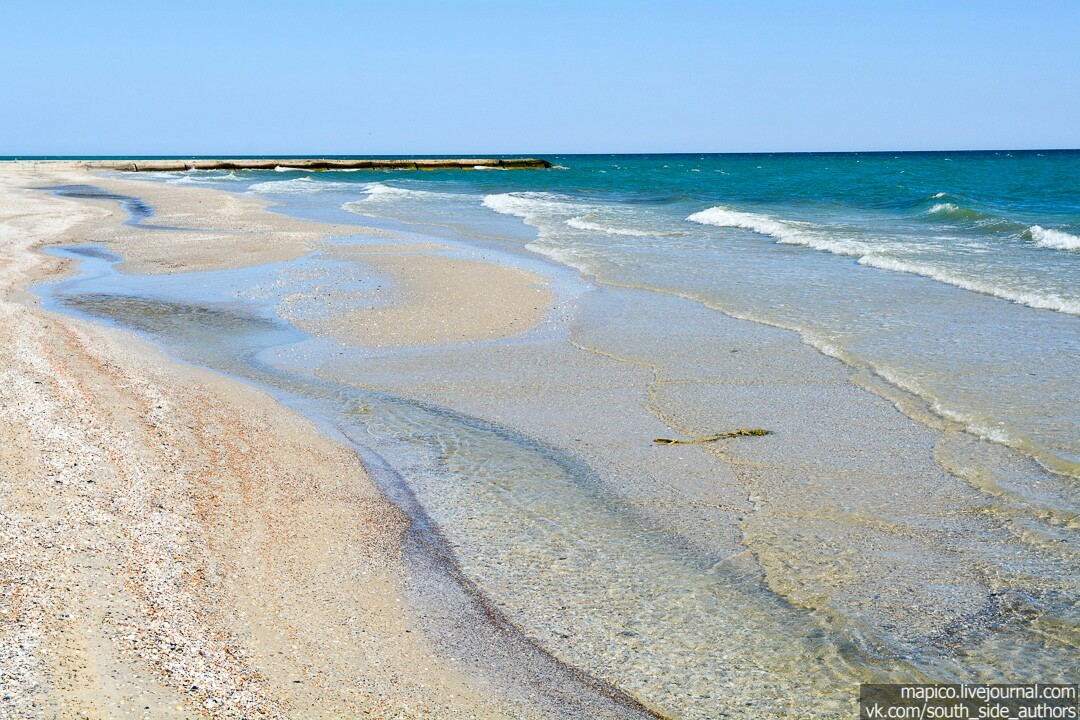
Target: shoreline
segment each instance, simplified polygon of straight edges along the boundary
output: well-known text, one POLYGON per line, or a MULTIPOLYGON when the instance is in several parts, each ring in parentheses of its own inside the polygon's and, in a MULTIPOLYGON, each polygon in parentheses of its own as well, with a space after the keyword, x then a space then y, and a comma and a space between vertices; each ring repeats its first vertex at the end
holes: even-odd
MULTIPOLYGON (((423 533, 408 529, 389 544, 404 562, 389 574, 408 615, 404 632, 425 637, 453 661, 441 684, 488 688, 483 702, 449 691, 470 716, 572 714, 566 706, 522 703, 520 676, 490 670, 493 646, 504 648, 496 665, 515 667, 525 651, 572 673, 581 667, 587 696, 592 676, 665 707, 684 708, 685 697, 646 682, 653 669, 672 670, 643 651, 681 626, 682 604, 644 603, 627 578, 651 578, 647 588, 697 598, 706 612, 734 613, 726 628, 780 634, 797 655, 819 653, 844 667, 843 677, 904 677, 924 669, 901 659, 947 636, 969 637, 977 654, 983 625, 1012 612, 1000 600, 1011 579, 969 567, 983 542, 1009 545, 1013 509, 990 507, 943 464, 972 450, 961 436, 919 422, 847 365, 825 356, 787 330, 717 312, 687 299, 603 284, 573 301, 574 325, 554 321, 534 333, 557 297, 565 321, 558 276, 506 253, 457 249, 458 240, 397 229, 318 223, 268 209, 269 203, 230 192, 73 174, 111 193, 110 197, 51 198, 88 214, 66 244, 103 243, 125 259, 116 270, 104 271, 105 256, 73 250, 99 279, 119 271, 114 283, 147 309, 77 310, 98 327, 95 317, 146 336, 152 346, 274 398, 284 413, 298 411, 322 434, 360 451, 369 471, 356 483, 377 487, 414 521, 436 529, 429 551, 423 533), (315 374, 338 407, 319 408, 322 390, 304 391, 302 377, 285 373, 282 383, 260 380, 258 367, 188 358, 129 312, 226 307, 210 287, 257 287, 274 277, 279 314, 335 351, 357 349, 315 374), (459 470, 461 480, 490 473, 501 493, 522 499, 526 528, 532 502, 555 528, 600 527, 624 540, 613 546, 579 537, 586 564, 564 576, 540 558, 567 560, 566 547, 519 547, 532 574, 517 578, 489 565, 512 530, 514 513, 473 535, 466 521, 490 502, 447 485, 424 489, 425 466, 385 450, 351 414, 373 413, 376 424, 404 413, 406 436, 423 442, 444 436, 462 463, 489 432, 498 450, 459 470), (774 436, 751 442, 658 451, 641 438, 700 434, 703 427, 750 425, 776 429, 774 436), (602 625, 569 626, 580 640, 563 633, 562 610, 584 621, 597 599, 577 583, 585 576, 597 584, 604 608, 631 619, 654 613, 657 621, 609 636, 602 625), (504 485, 503 456, 556 467, 534 466, 542 488, 566 483, 561 495, 536 495, 528 484, 504 485), (854 648, 833 657, 833 645, 851 641, 828 627, 837 621, 894 654, 892 662, 854 648), (187 269, 204 271, 183 280, 198 286, 161 304, 153 285, 187 269), (701 333, 724 346, 701 367, 677 362, 701 333), (949 573, 957 592, 944 601, 917 578, 926 565, 949 573), (882 427, 886 435, 854 442, 829 429, 839 416, 851 429, 882 427), (502 318, 474 311, 500 292, 520 306, 502 318), (121 198, 145 200, 154 213, 126 221, 121 198), (292 285, 272 268, 296 261, 292 274, 319 278, 316 285, 292 285), (516 651, 498 638, 501 626, 525 642, 516 651), (633 666, 618 667, 619 647, 635 647, 633 666), (889 558, 884 564, 867 553, 867 534, 889 558), (446 610, 446 603, 473 608, 469 622, 446 610), (637 538, 643 533, 669 535, 669 546, 637 538), (693 567, 697 561, 724 569, 714 577, 693 567), (890 501, 901 491, 911 500, 901 506, 890 501), (305 301, 330 314, 313 317, 305 301), (607 556, 603 569, 588 558, 607 556), (902 628, 878 637, 879 627, 902 628), (455 305, 445 293, 464 293, 455 305)), ((724 675, 761 661, 785 666, 786 649, 742 636, 724 654, 724 675)), ((781 680, 843 704, 844 695, 811 668, 781 680)), ((725 685, 736 707, 771 690, 751 675, 725 685)), ((687 640, 699 649, 725 634, 722 630, 687 640)), ((82 289, 90 303, 123 297, 92 294, 107 283, 82 289)), ((340 666, 321 656, 316 664, 331 676, 340 666)), ((334 595, 309 575, 306 587, 334 595)), ((396 640, 377 652, 396 657, 396 640)), ((333 565, 335 554, 324 548, 321 563, 333 565)), ((636 709, 615 692, 615 707, 636 709)), ((265 454, 261 439, 243 442, 265 454)), ((607 716, 592 706, 583 717, 607 716)))
MULTIPOLYGON (((7 271, 0 306, 8 320, 4 348, 5 497, 0 502, 8 564, 17 572, 0 583, 28 601, 0 607, 12 621, 0 634, 6 672, 19 672, 26 693, 15 698, 11 709, 30 718, 49 710, 61 717, 102 716, 147 705, 160 717, 320 717, 368 711, 386 718, 436 714, 466 717, 501 717, 510 707, 526 716, 649 716, 616 691, 596 694, 603 685, 581 678, 556 693, 528 679, 521 688, 493 687, 434 646, 405 600, 410 574, 402 554, 408 523, 374 486, 354 454, 260 390, 168 358, 127 332, 42 311, 27 286, 64 273, 68 263, 35 251, 44 246, 77 242, 86 235, 131 255, 135 270, 157 274, 180 270, 183 251, 138 243, 152 233, 122 224, 124 212, 111 201, 62 199, 18 186, 83 180, 107 186, 111 181, 78 173, 0 173, 5 213, 22 224, 16 236, 5 232, 2 261, 7 271), (73 573, 103 592, 56 594, 73 573), (56 525, 63 542, 40 545, 43 525, 56 525), (41 458, 64 456, 49 472, 41 458), (87 579, 82 566, 98 568, 87 579)), ((239 267, 266 262, 262 257, 235 257, 262 202, 232 204, 228 232, 212 236, 234 244, 195 253, 194 268, 239 267)), ((293 256, 329 229, 267 213, 258 219, 283 236, 282 258, 293 256)), ((198 213, 163 202, 154 218, 187 221, 188 232, 205 241, 215 229, 194 222, 214 197, 216 209, 230 209, 229 195, 196 190, 198 213)), ((503 629, 484 641, 499 643, 503 629)))

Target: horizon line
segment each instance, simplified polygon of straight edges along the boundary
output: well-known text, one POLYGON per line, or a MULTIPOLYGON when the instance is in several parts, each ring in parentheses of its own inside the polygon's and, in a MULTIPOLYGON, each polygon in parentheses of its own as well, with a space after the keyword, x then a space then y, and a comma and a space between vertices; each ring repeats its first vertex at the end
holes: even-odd
POLYGON ((496 157, 537 157, 543 155, 566 156, 642 156, 659 155, 663 156, 680 155, 692 156, 783 155, 868 155, 891 154, 1000 153, 1077 152, 1080 148, 1061 147, 1057 148, 1019 148, 871 150, 796 150, 774 151, 655 151, 633 152, 521 152, 403 153, 311 153, 299 154, 293 153, 231 154, 225 153, 203 154, 107 154, 85 155, 0 155, 0 161, 130 159, 284 159, 377 158, 473 158, 496 157))

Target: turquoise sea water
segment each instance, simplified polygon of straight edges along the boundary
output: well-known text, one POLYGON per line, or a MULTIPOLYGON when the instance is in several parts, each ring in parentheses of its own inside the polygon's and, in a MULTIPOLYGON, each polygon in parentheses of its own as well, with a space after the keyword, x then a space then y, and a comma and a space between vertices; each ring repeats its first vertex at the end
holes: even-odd
POLYGON ((327 250, 374 240, 346 235, 296 261, 241 270, 144 277, 115 272, 115 258, 89 248, 67 252, 83 261, 84 275, 51 289, 60 306, 145 333, 183 357, 269 387, 396 471, 467 577, 514 623, 553 655, 676 717, 850 717, 858 681, 1075 681, 1078 636, 1077 476, 1080 430, 1080 152, 1020 153, 548 157, 561 167, 543 171, 159 173, 159 182, 217 187, 270 200, 281 213, 388 228, 461 257, 513 264, 546 276, 557 296, 556 308, 540 328, 512 340, 431 348, 379 349, 306 336, 288 326, 297 313, 317 315, 342 302, 377 305, 383 283, 361 260, 343 260, 327 250), (735 427, 767 427, 772 435, 733 443, 663 448, 650 442, 656 436, 703 435, 735 427))
POLYGON ((705 302, 721 311, 794 329, 818 349, 873 370, 890 382, 924 399, 937 414, 965 424, 972 432, 1028 450, 1052 466, 1075 474, 1080 456, 1080 216, 1080 151, 1037 152, 611 156, 550 157, 561 169, 545 172, 434 172, 385 174, 373 183, 370 173, 271 173, 192 176, 171 181, 247 185, 249 192, 287 202, 343 207, 354 214, 452 227, 470 236, 518 236, 533 250, 609 282, 670 292, 705 302))

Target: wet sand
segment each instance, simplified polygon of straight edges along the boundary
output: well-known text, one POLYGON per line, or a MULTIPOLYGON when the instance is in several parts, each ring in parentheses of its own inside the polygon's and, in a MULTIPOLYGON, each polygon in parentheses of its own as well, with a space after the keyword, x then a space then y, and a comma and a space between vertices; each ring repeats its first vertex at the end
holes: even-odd
MULTIPOLYGON (((355 227, 318 226, 263 212, 264 203, 197 188, 177 188, 6 164, 0 172, 0 464, 0 684, 12 689, 0 704, 8 717, 456 717, 643 717, 641 708, 589 679, 531 659, 560 688, 559 693, 523 673, 520 687, 500 687, 468 670, 436 646, 405 599, 404 584, 413 583, 402 552, 410 521, 376 489, 355 453, 257 389, 169 359, 131 334, 42 311, 27 286, 69 272, 67 263, 39 252, 44 245, 99 241, 125 256, 130 273, 232 267, 296 257, 326 234, 361 231, 355 227), (112 201, 60 198, 33 187, 90 184, 118 194, 138 195, 155 208, 154 223, 191 229, 149 231, 124 223, 127 214, 112 201)), ((526 304, 542 313, 544 294, 513 270, 526 304)), ((536 318, 532 317, 469 331, 474 336, 514 332, 536 318)), ((421 272, 439 273, 437 255, 425 255, 421 272)))
MULTIPOLYGON (((966 459, 1002 452, 949 426, 923 420, 904 398, 875 387, 873 378, 814 350, 789 331, 737 319, 678 297, 613 285, 599 287, 564 269, 449 236, 316 223, 269 211, 261 200, 205 188, 10 165, 4 184, 5 313, 23 319, 5 326, 4 425, 26 456, 11 454, 6 518, 64 519, 51 540, 10 526, 11 587, 44 572, 35 588, 1 594, 27 633, 3 642, 12 655, 42 647, 9 667, 36 674, 41 703, 67 711, 74 665, 93 668, 72 692, 110 710, 122 690, 97 676, 151 689, 119 706, 136 711, 148 692, 212 716, 636 717, 650 714, 638 701, 679 717, 709 718, 754 706, 754 717, 847 717, 858 681, 958 680, 1043 681, 1066 676, 1074 654, 1072 557, 1021 508, 990 500, 966 459), (114 588, 122 588, 123 632, 107 630, 121 611, 109 606, 72 631, 83 653, 71 662, 40 640, 114 588), (66 479, 92 500, 95 515, 56 502, 30 512, 39 471, 66 479), (100 589, 69 601, 50 572, 86 561, 100 589), (252 383, 244 384, 167 359, 135 336, 40 308, 61 309, 129 328, 192 363, 252 383), (657 446, 652 437, 698 438, 742 427, 768 428, 769 435, 678 446, 657 446), (79 281, 41 290, 41 307, 25 286, 61 276, 73 258, 84 261, 79 281), (34 375, 41 359, 77 402, 34 375), (71 447, 55 468, 33 458, 71 447), (80 245, 57 256, 34 252, 48 244, 80 245), (279 315, 306 335, 282 339, 279 315)), ((1000 464, 1019 478, 1041 477, 1028 461, 1009 457, 1000 464)))
POLYGON ((402 245, 392 250, 362 253, 362 263, 376 270, 389 281, 386 289, 387 305, 378 307, 347 309, 312 322, 299 315, 288 318, 301 330, 319 335, 330 335, 352 345, 382 347, 402 347, 492 340, 522 333, 540 322, 553 301, 545 279, 533 273, 484 262, 449 258, 424 252, 425 245, 402 245))
POLYGON ((76 170, 57 172, 49 170, 37 171, 25 166, 5 168, 8 176, 18 173, 25 178, 25 187, 68 185, 77 188, 85 184, 119 196, 141 200, 154 214, 140 223, 153 228, 153 232, 128 221, 128 212, 115 200, 74 197, 87 215, 77 226, 81 236, 67 240, 89 239, 106 245, 125 258, 124 270, 136 273, 161 273, 241 267, 291 260, 306 253, 312 244, 329 235, 373 232, 354 226, 323 225, 270 214, 264 211, 270 203, 259 199, 235 196, 204 188, 172 186, 114 177, 104 177, 76 170))

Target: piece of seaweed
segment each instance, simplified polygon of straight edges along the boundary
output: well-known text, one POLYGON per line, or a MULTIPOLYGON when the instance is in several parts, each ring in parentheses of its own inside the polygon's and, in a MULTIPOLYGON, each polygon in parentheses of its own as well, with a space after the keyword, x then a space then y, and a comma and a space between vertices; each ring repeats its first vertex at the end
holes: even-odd
POLYGON ((654 438, 653 443, 668 445, 685 444, 699 444, 716 441, 722 439, 744 436, 761 436, 770 434, 770 431, 762 429, 739 429, 732 431, 718 434, 692 440, 688 440, 664 438, 654 438))

